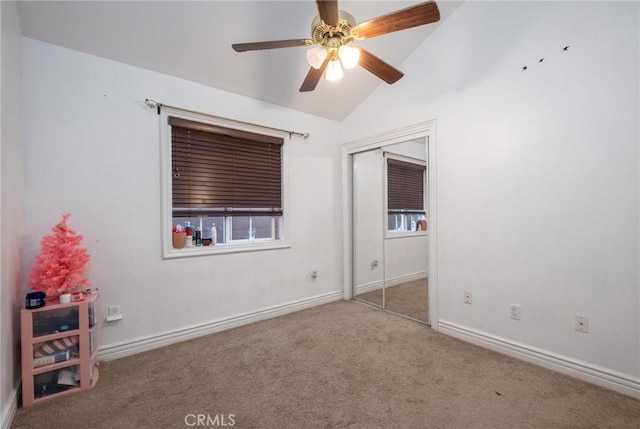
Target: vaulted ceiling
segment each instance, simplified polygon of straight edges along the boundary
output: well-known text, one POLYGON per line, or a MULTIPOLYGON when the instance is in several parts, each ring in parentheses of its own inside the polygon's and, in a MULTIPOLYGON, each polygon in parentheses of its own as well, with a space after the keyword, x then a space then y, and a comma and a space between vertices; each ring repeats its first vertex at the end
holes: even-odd
MULTIPOLYGON (((310 38, 312 19, 318 14, 315 2, 310 0, 298 1, 20 1, 18 6, 23 35, 35 39, 200 83, 205 85, 337 121, 344 119, 380 85, 388 85, 362 68, 345 71, 344 79, 336 82, 321 80, 314 92, 302 93, 298 91, 309 69, 305 56, 307 48, 297 47, 237 53, 231 47, 231 43, 310 38)), ((441 22, 392 33, 358 42, 363 47, 400 70, 404 61, 462 2, 442 1, 438 3, 441 15, 441 22)), ((339 1, 339 8, 350 13, 358 23, 420 3, 420 1, 339 1)))

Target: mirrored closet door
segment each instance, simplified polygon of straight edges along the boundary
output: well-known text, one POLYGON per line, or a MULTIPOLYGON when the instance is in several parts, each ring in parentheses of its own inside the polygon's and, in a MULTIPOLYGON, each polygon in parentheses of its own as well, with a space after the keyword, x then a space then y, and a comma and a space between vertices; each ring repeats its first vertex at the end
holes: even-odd
POLYGON ((428 303, 428 264, 429 256, 427 175, 428 166, 426 137, 388 145, 374 149, 352 154, 353 280, 355 299, 422 323, 429 324, 428 303))
POLYGON ((428 236, 427 155, 426 138, 390 145, 384 147, 385 192, 385 208, 384 253, 385 257, 384 280, 385 310, 404 316, 429 325, 428 308, 428 251, 429 247, 428 236))

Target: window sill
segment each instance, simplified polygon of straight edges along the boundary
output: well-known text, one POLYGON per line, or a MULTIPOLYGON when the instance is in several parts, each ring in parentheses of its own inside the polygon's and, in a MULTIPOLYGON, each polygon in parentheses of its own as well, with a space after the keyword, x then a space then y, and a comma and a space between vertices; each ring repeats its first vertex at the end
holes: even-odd
POLYGON ((385 238, 388 239, 407 238, 411 237, 415 237, 428 236, 430 232, 426 231, 402 231, 398 232, 392 231, 387 231, 385 238))
POLYGON ((246 243, 236 244, 230 244, 211 246, 196 246, 180 249, 171 248, 164 251, 163 259, 170 259, 188 257, 196 257, 210 255, 251 252, 284 249, 290 248, 291 246, 285 242, 269 242, 267 243, 254 243, 250 244, 246 243))

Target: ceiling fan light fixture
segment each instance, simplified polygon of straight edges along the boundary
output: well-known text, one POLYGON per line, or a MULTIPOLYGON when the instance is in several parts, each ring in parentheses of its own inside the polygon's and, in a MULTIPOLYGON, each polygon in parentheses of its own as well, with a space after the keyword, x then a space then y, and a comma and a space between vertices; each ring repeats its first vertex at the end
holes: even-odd
POLYGON ((327 56, 327 51, 324 47, 320 46, 315 46, 307 51, 306 56, 309 65, 315 69, 319 69, 324 62, 327 56))
POLYGON ((347 69, 351 69, 355 67, 358 63, 360 55, 360 51, 358 48, 350 46, 342 46, 339 48, 338 55, 344 68, 347 69))
POLYGON ((343 75, 344 75, 339 59, 329 61, 325 73, 325 78, 330 81, 336 81, 342 79, 343 75))

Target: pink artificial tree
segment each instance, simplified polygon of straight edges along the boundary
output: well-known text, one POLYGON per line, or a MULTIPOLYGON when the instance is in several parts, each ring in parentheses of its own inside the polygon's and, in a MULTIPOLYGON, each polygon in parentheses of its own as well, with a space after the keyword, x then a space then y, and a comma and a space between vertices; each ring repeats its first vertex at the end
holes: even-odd
POLYGON ((86 249, 78 247, 83 238, 67 225, 67 220, 71 214, 63 214, 61 221, 52 228, 53 234, 43 237, 41 241, 42 250, 29 274, 29 284, 33 290, 42 291, 50 295, 56 295, 69 292, 76 287, 90 285, 89 281, 83 277, 90 257, 86 249))

